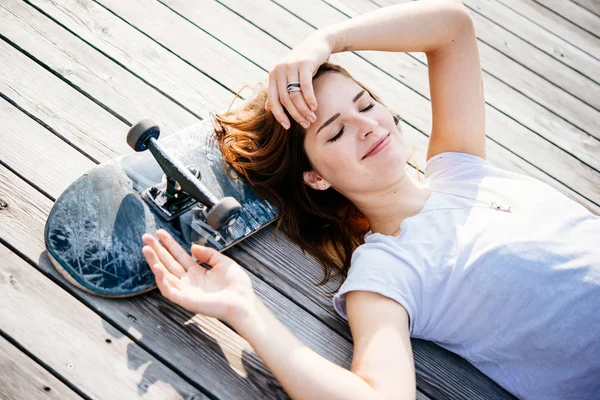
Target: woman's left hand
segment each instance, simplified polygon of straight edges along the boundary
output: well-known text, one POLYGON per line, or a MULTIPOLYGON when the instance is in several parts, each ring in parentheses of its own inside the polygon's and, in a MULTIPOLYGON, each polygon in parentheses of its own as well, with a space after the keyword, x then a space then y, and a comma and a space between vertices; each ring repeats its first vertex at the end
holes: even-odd
POLYGON ((143 235, 142 239, 145 245, 142 251, 155 276, 157 285, 162 295, 173 302, 190 311, 213 317, 228 323, 233 326, 253 315, 257 297, 254 293, 249 275, 235 261, 211 248, 192 244, 191 251, 198 261, 194 260, 173 238, 166 230, 158 230, 157 235, 161 242, 149 234, 143 235), (204 263, 210 266, 210 270, 198 264, 204 263))
POLYGON ((267 111, 271 111, 276 119, 280 122, 285 129, 289 129, 290 123, 284 111, 283 106, 296 121, 306 128, 317 119, 314 112, 318 106, 312 84, 312 78, 322 64, 326 62, 331 54, 333 46, 330 40, 326 34, 318 30, 309 35, 289 52, 284 59, 275 66, 269 73, 268 97, 265 107, 267 111), (295 91, 288 93, 287 89, 288 83, 299 82, 301 91, 295 91))

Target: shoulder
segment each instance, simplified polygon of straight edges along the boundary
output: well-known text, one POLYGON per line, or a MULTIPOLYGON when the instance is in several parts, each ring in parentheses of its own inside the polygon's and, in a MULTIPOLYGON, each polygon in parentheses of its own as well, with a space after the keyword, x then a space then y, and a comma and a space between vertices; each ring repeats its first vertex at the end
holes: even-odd
POLYGON ((425 166, 425 179, 431 181, 439 179, 450 179, 465 173, 471 173, 485 166, 489 165, 489 161, 473 154, 458 152, 442 152, 428 159, 425 166))
POLYGON ((400 246, 395 246, 387 238, 381 237, 359 246, 354 252, 350 269, 347 278, 333 298, 333 306, 337 313, 348 321, 347 306, 347 294, 351 292, 366 292, 375 293, 385 298, 390 299, 401 305, 410 317, 416 308, 415 303, 421 280, 422 271, 418 271, 418 262, 410 253, 402 250, 400 246))

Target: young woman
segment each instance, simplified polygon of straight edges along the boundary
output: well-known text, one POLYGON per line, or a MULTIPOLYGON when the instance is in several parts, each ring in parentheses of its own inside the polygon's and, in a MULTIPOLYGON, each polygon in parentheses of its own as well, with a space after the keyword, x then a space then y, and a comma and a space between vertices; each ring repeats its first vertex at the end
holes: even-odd
POLYGON ((392 6, 312 33, 269 73, 269 84, 242 106, 213 118, 225 158, 280 210, 279 228, 323 263, 326 279, 339 274, 346 278, 332 300, 337 312, 348 320, 355 344, 351 371, 335 365, 306 347, 281 324, 255 294, 248 276, 237 263, 213 250, 195 245, 190 250, 197 260, 213 267, 205 270, 163 231, 144 235, 144 253, 163 295, 188 310, 224 320, 249 342, 292 398, 321 399, 362 399, 414 398, 416 387, 410 336, 431 340, 465 358, 516 396, 533 399, 598 398, 600 391, 600 218, 539 180, 493 167, 485 160, 484 97, 479 58, 472 19, 460 1, 432 0, 392 6), (433 118, 424 183, 411 177, 406 171, 407 153, 397 119, 374 94, 341 68, 326 62, 332 53, 351 50, 421 51, 427 54, 433 118))

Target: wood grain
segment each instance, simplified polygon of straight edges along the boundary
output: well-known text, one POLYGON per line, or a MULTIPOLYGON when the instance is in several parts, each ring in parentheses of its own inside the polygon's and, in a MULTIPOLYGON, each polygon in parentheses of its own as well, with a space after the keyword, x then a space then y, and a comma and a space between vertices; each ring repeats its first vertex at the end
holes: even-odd
MULTIPOLYGON (((513 47, 508 44, 501 43, 502 38, 511 38, 513 34, 545 53, 574 69, 597 83, 600 82, 600 61, 574 46, 566 40, 533 23, 522 15, 495 0, 465 0, 464 2, 470 9, 482 14, 486 18, 499 25, 509 32, 493 37, 499 45, 493 44, 494 48, 500 48, 504 51, 510 51, 509 55, 519 57, 518 61, 525 65, 531 61, 538 61, 538 59, 530 60, 525 56, 528 52, 522 53, 518 51, 513 51, 513 47)), ((573 74, 567 74, 557 82, 553 80, 556 84, 563 85, 565 79, 586 81, 573 74)), ((483 33, 478 31, 480 38, 486 38, 483 33)), ((595 103, 599 100, 597 96, 591 98, 595 103)), ((532 68, 539 72, 544 71, 538 69, 532 64, 532 68)), ((600 104, 594 103, 597 109, 600 104)), ((542 68, 548 67, 542 64, 542 68)), ((549 78, 548 74, 544 76, 549 78)))
MULTIPOLYGON (((143 393, 144 398, 167 399, 184 399, 193 396, 205 399, 198 391, 116 329, 107 321, 97 315, 0 243, 0 257, 3 261, 0 267, 0 283, 3 295, 0 299, 0 318, 4 332, 88 396, 96 398, 138 398, 143 393)), ((6 172, 0 168, 1 178, 6 178, 6 172)), ((8 179, 14 183, 13 176, 8 179)))
POLYGON ((584 51, 591 56, 600 60, 599 50, 600 48, 600 38, 582 29, 569 20, 565 19, 536 1, 532 0, 496 0, 509 7, 513 10, 524 16, 533 24, 537 25, 566 40, 573 45, 584 51))
POLYGON ((589 10, 576 4, 568 0, 537 0, 536 2, 551 10, 558 15, 567 20, 573 23, 597 37, 600 38, 600 18, 589 10))
MULTIPOLYGON (((0 337, 0 372, 0 399, 18 399, 27 400, 50 399, 63 400, 80 399, 82 398, 62 382, 12 344, 2 337, 0 337)), ((0 244, 0 254, 5 254, 7 250, 0 244)))
POLYGON ((159 123, 166 132, 174 132, 200 120, 158 90, 151 87, 139 77, 114 62, 24 2, 16 0, 7 0, 0 3, 0 33, 32 56, 40 63, 57 74, 71 86, 79 89, 111 110, 118 110, 118 114, 131 123, 150 117, 159 123))

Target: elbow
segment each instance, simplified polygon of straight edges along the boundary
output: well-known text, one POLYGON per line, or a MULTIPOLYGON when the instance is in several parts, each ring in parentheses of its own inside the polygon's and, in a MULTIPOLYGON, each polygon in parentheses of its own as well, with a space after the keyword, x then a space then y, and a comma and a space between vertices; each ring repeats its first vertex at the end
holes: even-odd
POLYGON ((445 36, 444 41, 431 51, 431 54, 435 54, 440 52, 451 44, 459 40, 469 37, 476 37, 474 23, 473 19, 466 6, 463 5, 461 0, 440 0, 440 6, 443 7, 444 16, 444 20, 448 25, 447 33, 445 36))
POLYGON ((461 0, 448 0, 451 4, 449 10, 450 15, 455 27, 458 32, 462 32, 466 29, 470 30, 474 30, 474 24, 473 19, 467 7, 463 4, 461 0))

